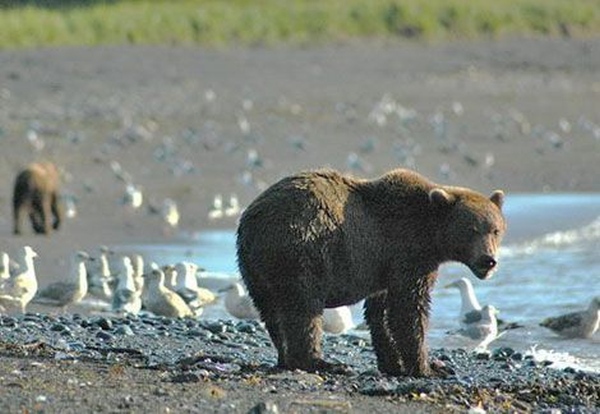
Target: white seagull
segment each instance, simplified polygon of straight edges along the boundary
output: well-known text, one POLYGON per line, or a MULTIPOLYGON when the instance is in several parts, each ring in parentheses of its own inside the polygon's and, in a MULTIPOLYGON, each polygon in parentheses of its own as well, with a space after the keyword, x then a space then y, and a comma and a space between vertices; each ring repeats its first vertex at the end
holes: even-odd
POLYGON ((145 309, 157 315, 176 318, 189 317, 193 317, 194 313, 180 296, 176 293, 165 287, 165 275, 163 271, 158 268, 145 275, 145 280, 142 298, 145 309))
POLYGON ((88 287, 88 291, 91 295, 96 297, 105 301, 111 301, 113 293, 111 285, 114 285, 112 276, 109 264, 108 255, 113 253, 105 246, 99 246, 99 257, 90 257, 87 263, 88 287))
POLYGON ((3 285, 10 277, 10 258, 7 252, 0 252, 0 289, 1 291, 3 285))
POLYGON ((170 228, 175 228, 179 225, 180 216, 178 208, 176 202, 170 198, 166 198, 163 203, 161 210, 161 216, 166 225, 170 228))
POLYGON ((30 246, 23 246, 22 253, 18 258, 18 268, 4 284, 0 296, 0 308, 17 308, 24 314, 26 307, 36 294, 38 286, 33 259, 39 256, 30 246))
POLYGON ((37 293, 32 302, 44 305, 62 307, 64 311, 68 305, 79 303, 84 298, 88 290, 86 263, 90 256, 84 251, 76 251, 71 258, 71 273, 69 281, 60 281, 49 285, 45 288, 37 293))
POLYGON ((260 319, 260 315, 255 307, 251 298, 247 293, 243 285, 239 282, 235 282, 220 291, 221 292, 225 292, 225 298, 224 302, 225 308, 229 314, 239 319, 251 319, 255 320, 260 319))
POLYGON ((115 269, 115 273, 117 280, 117 284, 113 295, 112 304, 112 308, 113 312, 122 313, 127 313, 136 315, 141 310, 142 304, 141 296, 142 292, 137 289, 134 280, 134 270, 129 257, 123 256, 115 269))
POLYGON ((468 319, 472 321, 474 315, 476 315, 481 312, 482 308, 477 299, 472 285, 469 279, 463 277, 445 286, 446 288, 451 287, 455 287, 459 289, 461 297, 461 307, 459 320, 462 327, 469 327, 468 319), (471 315, 468 318, 467 315, 471 315))
POLYGON ((122 199, 122 203, 128 208, 132 210, 136 210, 140 208, 143 202, 143 195, 142 191, 140 187, 136 186, 132 183, 127 183, 124 195, 122 199))
POLYGON ((208 213, 208 218, 212 220, 224 217, 223 199, 221 194, 216 194, 218 195, 215 195, 211 206, 208 213))
POLYGON ((498 337, 498 321, 496 317, 498 313, 497 309, 491 305, 487 305, 482 308, 477 299, 471 282, 466 278, 461 278, 445 286, 448 287, 455 287, 459 289, 461 296, 461 309, 459 318, 461 329, 455 332, 468 338, 479 341, 477 348, 485 349, 489 343, 498 337))
POLYGON ((225 216, 230 217, 235 216, 239 214, 241 210, 238 198, 236 194, 231 194, 229 198, 229 201, 227 206, 224 210, 224 212, 225 216))
POLYGON ((323 331, 334 334, 342 334, 353 328, 355 325, 352 318, 352 314, 350 309, 347 305, 334 308, 328 308, 323 311, 323 331))
POLYGON ((496 308, 492 305, 486 305, 478 312, 472 312, 467 314, 465 318, 465 326, 456 332, 473 340, 478 340, 477 348, 484 349, 486 348, 488 344, 498 337, 498 329, 496 315, 498 312, 496 308))

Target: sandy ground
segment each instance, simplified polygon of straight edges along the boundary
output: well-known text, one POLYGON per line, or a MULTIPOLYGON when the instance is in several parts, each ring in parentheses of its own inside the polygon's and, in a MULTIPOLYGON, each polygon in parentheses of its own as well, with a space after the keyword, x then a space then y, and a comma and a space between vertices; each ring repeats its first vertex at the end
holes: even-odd
POLYGON ((37 268, 41 286, 64 277, 68 270, 68 257, 73 250, 128 243, 179 240, 147 206, 159 206, 166 197, 176 200, 181 213, 180 232, 217 227, 234 228, 236 219, 208 220, 209 207, 215 194, 237 194, 242 206, 250 202, 260 190, 282 176, 301 169, 329 166, 372 178, 394 167, 409 166, 442 183, 470 186, 485 193, 499 187, 508 192, 600 192, 600 116, 596 108, 600 97, 600 39, 574 40, 511 39, 498 42, 451 43, 440 45, 363 43, 303 49, 254 49, 210 51, 191 48, 143 47, 66 48, 0 52, 0 215, 0 249, 12 252, 27 243, 40 253, 37 268), (49 238, 26 234, 17 238, 12 235, 12 185, 18 169, 39 158, 55 161, 64 171, 63 193, 76 197, 78 214, 49 238), (146 204, 137 211, 129 211, 120 203, 126 186, 113 172, 116 161, 134 183, 143 187, 146 204), (254 150, 260 161, 248 160, 254 150))

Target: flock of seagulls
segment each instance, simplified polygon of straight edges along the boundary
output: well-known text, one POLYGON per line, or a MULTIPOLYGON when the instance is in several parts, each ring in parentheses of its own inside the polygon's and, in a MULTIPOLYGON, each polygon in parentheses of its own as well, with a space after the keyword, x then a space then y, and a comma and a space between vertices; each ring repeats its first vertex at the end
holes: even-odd
MULTIPOLYGON (((447 285, 447 288, 453 287, 459 290, 461 298, 461 309, 459 315, 460 328, 455 333, 478 342, 477 348, 486 348, 488 344, 501 336, 504 332, 499 332, 498 325, 503 322, 497 319, 498 310, 492 305, 481 306, 476 296, 471 282, 466 278, 460 278, 447 285)), ((548 318, 541 322, 540 326, 549 329, 558 335, 567 338, 589 338, 600 328, 600 297, 595 297, 590 303, 586 310, 548 318)), ((505 328, 512 329, 512 325, 505 328)))
POLYGON ((241 212, 241 208, 239 200, 236 194, 230 194, 229 199, 227 205, 224 205, 223 198, 222 194, 216 194, 214 198, 208 213, 208 219, 213 220, 220 219, 226 217, 233 217, 238 216, 241 212))
POLYGON ((38 255, 30 246, 25 246, 17 257, 17 263, 11 265, 9 256, 4 251, 0 255, 2 262, 0 286, 0 312, 25 312, 30 303, 60 308, 63 312, 69 307, 75 305, 85 306, 85 300, 91 300, 91 307, 97 308, 117 314, 134 314, 145 311, 168 317, 195 317, 201 315, 203 307, 216 301, 218 296, 207 289, 199 287, 196 279, 198 267, 195 263, 183 262, 161 267, 151 262, 145 267, 143 258, 140 254, 128 255, 117 254, 105 246, 100 246, 96 256, 91 256, 82 250, 74 252, 70 261, 70 273, 66 279, 51 284, 38 291, 38 282, 33 259, 38 255), (167 272, 170 278, 164 277, 167 272))
MULTIPOLYGON (((0 256, 2 261, 0 291, 0 312, 16 311, 24 313, 29 303, 60 308, 64 312, 69 306, 82 305, 86 298, 93 297, 93 306, 98 306, 98 301, 104 304, 101 308, 117 314, 137 314, 142 311, 173 318, 196 317, 201 315, 205 306, 215 303, 218 299, 218 294, 198 285, 198 273, 201 269, 197 264, 185 261, 160 267, 155 263, 149 263, 145 266, 141 255, 119 255, 105 246, 100 246, 96 256, 91 256, 83 251, 73 252, 70 263, 70 274, 66 280, 53 283, 38 291, 38 284, 33 260, 37 255, 30 246, 25 246, 17 264, 13 265, 14 271, 10 271, 10 257, 3 251, 0 256)), ((226 311, 232 316, 239 319, 259 319, 259 315, 241 283, 235 282, 219 293, 225 293, 224 302, 226 311)), ((345 332, 354 326, 349 307, 324 310, 324 331, 337 334, 345 332)))
MULTIPOLYGON (((39 291, 34 261, 38 254, 29 246, 23 246, 13 262, 6 252, 0 252, 0 312, 25 312, 28 305, 32 303, 60 308, 63 312, 70 306, 80 304, 89 297, 103 304, 100 308, 118 314, 137 314, 142 311, 173 318, 196 317, 202 315, 205 306, 215 303, 218 299, 218 294, 224 294, 223 302, 226 311, 235 318, 257 320, 261 317, 241 282, 235 282, 215 293, 199 285, 199 273, 202 269, 195 263, 184 261, 162 267, 153 262, 146 263, 140 254, 127 255, 118 254, 105 246, 100 246, 94 256, 82 251, 73 252, 70 261, 70 273, 67 279, 49 285, 39 291)), ((485 348, 503 333, 499 331, 498 310, 492 305, 481 306, 470 281, 466 278, 460 278, 447 285, 460 290, 461 306, 458 320, 460 328, 455 333, 477 342, 477 348, 485 348)), ((546 319, 539 324, 565 338, 589 338, 600 328, 600 297, 595 297, 585 310, 546 319)), ((335 334, 344 333, 355 326, 350 308, 343 306, 338 308, 326 309, 323 315, 323 330, 335 334)))

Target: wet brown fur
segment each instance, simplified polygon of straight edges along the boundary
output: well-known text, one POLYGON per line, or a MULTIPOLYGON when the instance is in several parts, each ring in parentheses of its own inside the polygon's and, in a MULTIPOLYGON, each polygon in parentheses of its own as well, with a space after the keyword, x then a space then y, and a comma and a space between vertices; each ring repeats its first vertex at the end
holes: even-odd
POLYGON ((59 184, 60 179, 58 170, 54 164, 47 162, 30 164, 18 174, 15 180, 13 196, 13 204, 14 234, 20 234, 22 222, 25 215, 29 216, 34 233, 49 235, 52 230, 56 230, 60 227, 62 216, 59 204, 59 184))
POLYGON ((313 371, 330 367, 323 360, 321 346, 323 309, 356 303, 365 298, 365 317, 370 329, 379 369, 387 374, 423 376, 431 374, 425 342, 430 306, 430 292, 436 280, 439 264, 451 260, 466 263, 483 279, 488 276, 477 270, 483 254, 495 255, 505 226, 501 212, 502 194, 496 192, 492 199, 465 188, 440 186, 411 171, 398 169, 374 180, 357 179, 328 170, 303 172, 283 179, 266 190, 244 211, 239 224, 237 240, 238 262, 243 279, 278 352, 279 366, 313 371), (434 188, 441 188, 446 191, 430 194, 434 188))

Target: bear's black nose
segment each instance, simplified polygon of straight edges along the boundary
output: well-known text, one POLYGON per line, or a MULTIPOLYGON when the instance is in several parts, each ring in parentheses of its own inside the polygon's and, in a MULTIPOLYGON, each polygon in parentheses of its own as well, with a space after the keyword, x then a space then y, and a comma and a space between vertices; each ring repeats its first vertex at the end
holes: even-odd
POLYGON ((479 259, 479 267, 485 269, 489 270, 494 268, 496 266, 497 262, 494 257, 487 255, 483 256, 479 259))

